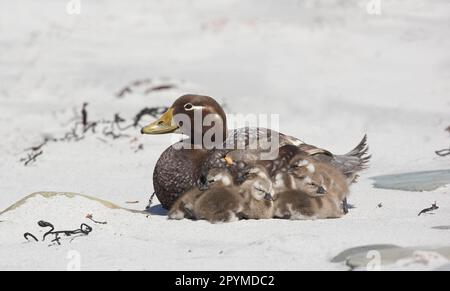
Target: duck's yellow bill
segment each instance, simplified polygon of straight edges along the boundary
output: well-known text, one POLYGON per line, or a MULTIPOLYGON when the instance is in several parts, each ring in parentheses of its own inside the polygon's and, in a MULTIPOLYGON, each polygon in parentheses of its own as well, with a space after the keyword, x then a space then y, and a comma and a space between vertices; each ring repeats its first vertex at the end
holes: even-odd
POLYGON ((177 130, 178 126, 174 125, 173 122, 173 108, 169 108, 159 119, 146 126, 141 129, 141 133, 144 134, 162 134, 171 133, 177 130))

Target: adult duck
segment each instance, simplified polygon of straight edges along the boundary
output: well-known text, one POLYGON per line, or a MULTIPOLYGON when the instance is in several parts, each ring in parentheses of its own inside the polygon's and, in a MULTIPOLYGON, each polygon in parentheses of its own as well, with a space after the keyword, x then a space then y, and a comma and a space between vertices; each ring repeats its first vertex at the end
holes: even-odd
POLYGON ((262 128, 243 128, 228 131, 226 114, 218 102, 209 96, 193 95, 183 95, 176 100, 160 118, 142 129, 140 133, 153 135, 160 134, 179 133, 185 135, 186 139, 172 145, 163 152, 156 164, 153 175, 154 190, 163 207, 169 209, 178 197, 182 194, 196 186, 203 173, 206 161, 208 167, 215 163, 224 163, 224 155, 233 150, 233 159, 243 161, 260 159, 262 154, 266 154, 265 160, 269 157, 275 146, 267 147, 268 144, 276 144, 275 150, 284 145, 294 145, 311 155, 316 155, 334 164, 349 177, 355 177, 359 171, 365 168, 368 161, 366 140, 366 136, 355 149, 345 155, 334 155, 328 151, 304 143, 299 139, 279 133, 275 131, 262 128))

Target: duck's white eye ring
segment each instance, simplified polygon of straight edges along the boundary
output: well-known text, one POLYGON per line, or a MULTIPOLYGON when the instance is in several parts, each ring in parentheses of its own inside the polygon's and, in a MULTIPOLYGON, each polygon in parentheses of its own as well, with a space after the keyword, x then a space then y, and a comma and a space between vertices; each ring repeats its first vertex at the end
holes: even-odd
POLYGON ((184 109, 188 111, 190 111, 194 109, 194 106, 190 103, 188 103, 184 105, 184 109))

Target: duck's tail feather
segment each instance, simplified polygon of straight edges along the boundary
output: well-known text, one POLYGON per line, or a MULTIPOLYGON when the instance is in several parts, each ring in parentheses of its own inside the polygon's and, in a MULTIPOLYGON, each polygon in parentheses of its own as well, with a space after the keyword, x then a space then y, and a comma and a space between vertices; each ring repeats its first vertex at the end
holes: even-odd
POLYGON ((368 168, 371 157, 372 156, 368 154, 369 148, 367 144, 367 135, 365 135, 359 144, 352 150, 346 154, 342 155, 334 155, 331 163, 341 170, 348 178, 349 182, 355 182, 358 177, 358 173, 363 170, 368 168))
MULTIPOLYGON (((364 136, 360 143, 352 150, 348 153, 343 156, 352 156, 360 158, 370 158, 370 156, 367 156, 369 148, 367 142, 367 135, 364 135, 364 136)), ((369 161, 366 159, 366 163, 367 162, 369 161)))

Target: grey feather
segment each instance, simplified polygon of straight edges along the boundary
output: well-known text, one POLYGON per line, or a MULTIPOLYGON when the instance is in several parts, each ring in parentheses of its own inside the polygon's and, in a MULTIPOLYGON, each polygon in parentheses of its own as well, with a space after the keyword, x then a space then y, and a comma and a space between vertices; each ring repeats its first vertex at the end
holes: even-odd
POLYGON ((352 150, 346 154, 342 155, 334 155, 330 156, 322 154, 316 155, 315 157, 322 161, 329 162, 342 171, 347 177, 349 182, 355 182, 358 177, 358 172, 368 168, 371 155, 368 154, 369 148, 367 144, 367 135, 365 135, 359 144, 352 150))

